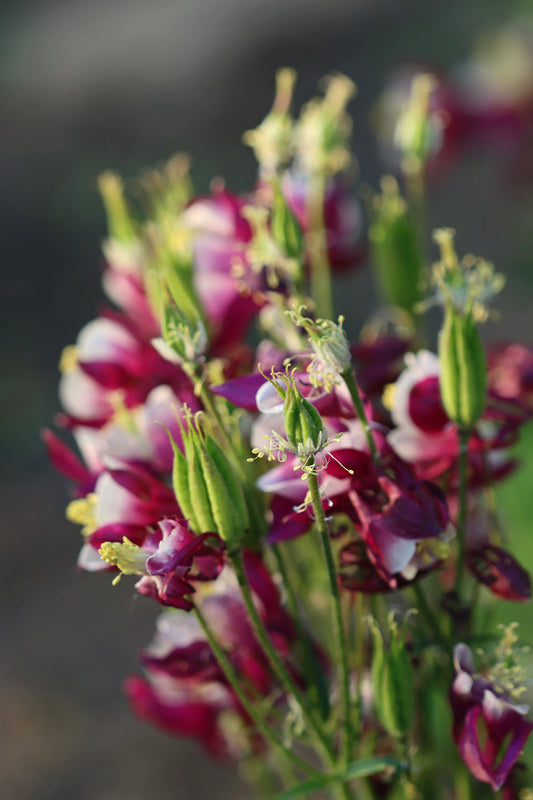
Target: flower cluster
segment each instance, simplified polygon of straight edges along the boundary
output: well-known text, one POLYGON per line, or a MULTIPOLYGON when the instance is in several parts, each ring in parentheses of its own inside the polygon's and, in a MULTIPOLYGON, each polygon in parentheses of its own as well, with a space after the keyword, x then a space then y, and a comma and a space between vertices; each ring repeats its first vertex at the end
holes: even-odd
MULTIPOLYGON (((334 75, 295 120, 290 113, 294 73, 281 70, 273 108, 258 127, 244 136, 259 160, 258 184, 245 196, 236 196, 215 180, 210 196, 195 196, 183 155, 142 181, 147 218, 141 219, 117 175, 105 174, 99 183, 108 218, 103 287, 111 303, 62 354, 59 426, 73 438, 75 450, 51 430, 43 434, 53 463, 75 485, 66 516, 81 527, 80 569, 135 577, 137 592, 162 606, 154 641, 141 655, 145 676, 128 678, 125 689, 136 713, 173 734, 195 738, 214 756, 237 763, 270 753, 276 787, 302 782, 296 793, 328 792, 348 800, 365 780, 365 796, 429 796, 439 764, 456 764, 452 741, 473 777, 510 797, 522 749, 533 726, 518 703, 509 647, 497 649, 492 669, 476 673, 470 646, 488 632, 480 629, 475 605, 493 598, 529 601, 530 576, 508 549, 493 503, 492 488, 518 467, 511 450, 533 410, 533 350, 518 344, 483 345, 478 326, 488 318, 487 301, 504 283, 485 260, 456 255, 451 230, 435 232, 441 258, 430 268, 409 201, 389 175, 375 199, 366 245, 358 203, 342 176, 350 162, 348 104, 355 90, 348 78, 334 75), (332 309, 331 270, 358 264, 369 250, 386 307, 352 343, 332 309), (453 723, 447 740, 436 742, 427 707, 448 694, 453 723), (442 330, 433 352, 424 338, 422 314, 438 302, 444 307, 442 330)), ((430 158, 438 126, 431 133, 433 80, 415 84, 397 138, 407 155, 404 166, 406 185, 430 158)), ((442 798, 455 796, 454 767, 445 772, 442 798)))

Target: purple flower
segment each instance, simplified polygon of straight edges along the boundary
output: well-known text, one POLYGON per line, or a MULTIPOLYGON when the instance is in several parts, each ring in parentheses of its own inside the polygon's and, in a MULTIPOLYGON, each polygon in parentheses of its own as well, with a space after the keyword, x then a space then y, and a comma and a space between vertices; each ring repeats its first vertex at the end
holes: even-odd
POLYGON ((472 774, 479 780, 490 784, 494 791, 498 791, 504 784, 521 754, 533 726, 524 716, 529 710, 528 706, 515 704, 494 682, 474 672, 472 654, 466 644, 460 644, 455 647, 454 660, 456 672, 450 693, 450 699, 453 715, 453 735, 462 759, 472 774))

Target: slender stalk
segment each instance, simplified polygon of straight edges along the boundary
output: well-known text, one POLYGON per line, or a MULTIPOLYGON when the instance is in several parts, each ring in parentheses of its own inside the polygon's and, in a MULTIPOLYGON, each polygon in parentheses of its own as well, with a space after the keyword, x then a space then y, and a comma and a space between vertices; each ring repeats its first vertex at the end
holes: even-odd
POLYGON ((316 683, 317 671, 321 667, 315 661, 315 656, 313 652, 309 638, 304 631, 296 597, 285 563, 282 551, 279 545, 274 545, 272 548, 283 585, 287 594, 287 601, 290 613, 295 626, 297 636, 305 675, 309 685, 315 689, 315 704, 323 719, 324 717, 320 703, 320 689, 316 683))
POLYGON ((275 649, 272 643, 268 632, 255 606, 246 575, 242 554, 238 551, 230 555, 245 604, 254 632, 261 645, 274 673, 288 694, 293 696, 300 706, 303 717, 320 745, 327 764, 332 765, 332 750, 331 745, 321 726, 315 719, 307 699, 297 686, 285 666, 279 654, 275 649))
POLYGON ((328 525, 323 510, 317 476, 315 472, 310 471, 307 475, 307 480, 316 522, 316 527, 320 536, 324 553, 333 603, 333 611, 335 632, 339 657, 339 663, 340 681, 344 720, 344 749, 343 754, 344 764, 348 763, 351 751, 352 741, 352 733, 350 701, 350 680, 347 645, 345 636, 339 592, 332 550, 329 536, 328 525))
POLYGON ((379 459, 379 454, 373 436, 372 431, 365 412, 363 402, 351 367, 342 372, 342 377, 347 387, 355 407, 356 413, 362 425, 363 429, 373 460, 377 463, 379 459))
POLYGON ((311 296, 314 302, 316 317, 324 319, 333 319, 333 303, 330 267, 327 249, 327 242, 324 221, 325 180, 324 174, 317 173, 310 180, 310 188, 308 200, 308 248, 311 276, 311 296))
POLYGON ((459 428, 459 504, 457 525, 458 555, 455 588, 456 593, 460 596, 462 587, 466 558, 466 531, 468 507, 468 446, 471 430, 466 428, 459 428))
POLYGON ((419 583, 415 582, 411 587, 415 595, 417 602, 417 608, 425 619, 430 631, 445 652, 451 655, 451 644, 447 636, 442 632, 439 621, 430 606, 423 590, 419 583))
POLYGON ((251 702, 243 690, 236 672, 230 660, 214 635, 200 609, 195 605, 193 610, 205 634, 211 648, 230 685, 244 708, 257 727, 259 731, 280 753, 300 770, 318 777, 322 773, 283 745, 278 734, 272 731, 256 708, 251 702))
POLYGON ((362 592, 358 592, 356 596, 355 605, 355 621, 356 619, 355 640, 354 665, 356 677, 356 694, 355 713, 354 730, 359 730, 361 721, 362 702, 361 685, 365 663, 365 627, 363 621, 366 615, 365 606, 365 597, 362 592))

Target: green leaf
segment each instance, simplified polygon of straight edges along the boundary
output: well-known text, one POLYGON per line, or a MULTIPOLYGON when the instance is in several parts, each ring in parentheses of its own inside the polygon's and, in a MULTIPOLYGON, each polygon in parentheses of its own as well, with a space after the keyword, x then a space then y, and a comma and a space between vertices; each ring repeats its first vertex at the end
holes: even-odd
POLYGON ((314 778, 304 782, 281 794, 276 796, 275 800, 291 800, 298 797, 307 796, 312 792, 317 791, 325 787, 338 783, 356 779, 368 777, 389 768, 396 770, 401 770, 404 766, 403 762, 391 756, 386 756, 382 757, 373 757, 355 762, 348 766, 343 772, 331 774, 326 774, 318 778, 314 778))

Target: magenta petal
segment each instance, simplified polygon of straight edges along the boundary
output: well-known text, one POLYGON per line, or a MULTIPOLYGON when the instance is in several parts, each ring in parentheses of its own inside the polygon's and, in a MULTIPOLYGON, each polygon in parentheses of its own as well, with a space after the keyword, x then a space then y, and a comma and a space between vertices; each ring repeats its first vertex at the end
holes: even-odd
POLYGON ((91 473, 74 453, 58 436, 48 429, 44 429, 41 434, 49 456, 56 469, 70 479, 78 483, 84 483, 91 481, 91 473))
POLYGON ((487 544, 478 549, 470 551, 467 555, 467 566, 479 581, 483 583, 497 596, 511 601, 526 602, 531 599, 531 583, 529 574, 507 551, 491 544, 487 544))
POLYGON ((227 381, 226 383, 211 387, 211 391, 223 397, 234 405, 252 411, 257 411, 256 396, 258 390, 265 382, 265 378, 261 373, 257 372, 227 381))

